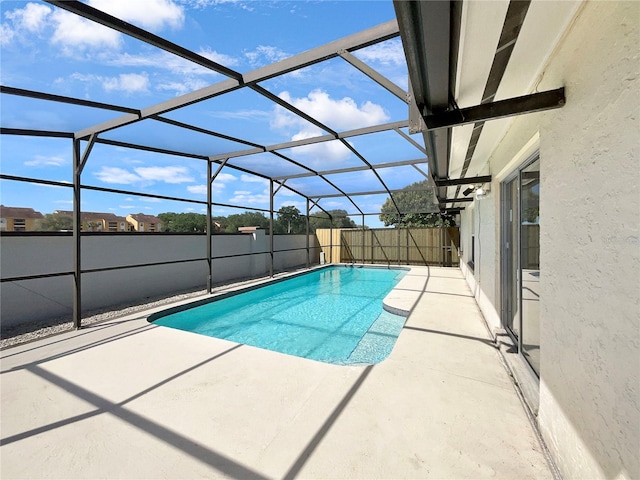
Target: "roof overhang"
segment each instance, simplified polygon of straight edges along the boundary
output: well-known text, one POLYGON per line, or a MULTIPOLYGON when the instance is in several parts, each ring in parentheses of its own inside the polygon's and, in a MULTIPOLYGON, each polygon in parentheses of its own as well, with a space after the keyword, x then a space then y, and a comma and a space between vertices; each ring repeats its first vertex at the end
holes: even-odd
POLYGON ((555 47, 580 7, 579 1, 561 2, 499 0, 492 2, 464 2, 459 0, 428 2, 393 0, 410 74, 412 104, 410 108, 412 129, 423 131, 428 156, 429 174, 437 188, 438 196, 442 210, 468 200, 461 194, 461 185, 491 182, 488 160, 512 121, 513 116, 562 107, 565 103, 565 91, 561 84, 551 91, 537 92, 536 86, 555 47))

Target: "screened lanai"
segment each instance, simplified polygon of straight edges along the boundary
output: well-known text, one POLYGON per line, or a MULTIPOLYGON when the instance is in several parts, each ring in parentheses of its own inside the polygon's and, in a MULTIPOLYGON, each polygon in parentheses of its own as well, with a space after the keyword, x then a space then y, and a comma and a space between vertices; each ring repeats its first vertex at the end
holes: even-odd
MULTIPOLYGON (((83 211, 100 202, 167 202, 206 212, 208 220, 207 236, 212 236, 212 217, 233 208, 264 212, 273 223, 274 212, 284 201, 297 206, 304 215, 341 209, 365 228, 369 219, 376 220, 385 201, 399 218, 410 213, 457 213, 474 197, 468 194, 491 180, 491 176, 469 167, 470 155, 460 169, 456 156, 454 127, 473 124, 474 133, 487 120, 563 105, 563 89, 494 102, 495 92, 485 91, 480 105, 459 107, 455 97, 456 83, 464 79, 457 70, 461 17, 460 2, 375 2, 372 15, 354 18, 354 4, 325 2, 326 16, 317 16, 307 23, 293 16, 284 28, 268 15, 233 26, 237 37, 216 37, 217 24, 226 20, 219 15, 199 39, 208 45, 185 43, 175 29, 161 27, 138 15, 98 2, 50 1, 24 3, 20 15, 14 5, 3 5, 4 16, 12 20, 13 37, 23 42, 44 42, 57 52, 53 57, 4 55, 2 94, 2 186, 4 202, 53 190, 60 192, 74 213, 76 303, 74 317, 79 327, 81 262, 80 219, 83 211), (271 45, 240 46, 246 62, 224 53, 258 27, 268 35, 271 45), (404 208, 395 200, 397 193, 409 190, 424 192, 420 202, 404 208), (338 23, 344 35, 328 39, 324 26, 338 23), (21 62, 39 65, 37 77, 26 78, 21 62), (47 40, 42 22, 47 18, 54 27, 47 40), (241 183, 230 196, 225 191, 231 182, 241 183), (300 29, 312 27, 314 33, 301 39, 300 29), (91 40, 84 43, 72 40, 89 32, 91 40), (181 83, 163 74, 180 72, 181 83), (40 193, 28 193, 35 184, 40 193)), ((499 86, 508 58, 503 56, 516 39, 505 36, 496 53, 487 85, 499 86)), ((511 2, 504 32, 518 33, 527 11, 519 7, 529 2, 511 2)), ((211 251, 206 254, 211 270, 211 251)))

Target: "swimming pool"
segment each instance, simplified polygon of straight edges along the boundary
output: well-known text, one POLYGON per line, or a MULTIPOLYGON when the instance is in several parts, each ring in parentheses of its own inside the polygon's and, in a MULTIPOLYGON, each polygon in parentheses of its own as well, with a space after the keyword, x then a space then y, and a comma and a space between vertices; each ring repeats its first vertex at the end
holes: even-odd
POLYGON ((159 312, 149 317, 149 321, 157 325, 169 327, 328 363, 345 365, 378 363, 389 355, 404 324, 405 318, 386 312, 381 302, 405 274, 407 270, 369 267, 330 266, 246 291, 159 312))

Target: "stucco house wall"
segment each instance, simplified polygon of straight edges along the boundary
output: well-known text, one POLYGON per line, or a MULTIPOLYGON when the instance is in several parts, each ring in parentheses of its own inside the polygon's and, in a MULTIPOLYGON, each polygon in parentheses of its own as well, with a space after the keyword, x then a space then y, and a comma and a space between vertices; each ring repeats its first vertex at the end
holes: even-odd
MULTIPOLYGON (((542 91, 565 85, 567 102, 563 109, 517 117, 488 162, 494 178, 491 197, 475 203, 474 209, 462 213, 462 226, 467 225, 480 206, 482 228, 491 233, 495 241, 482 244, 480 268, 471 273, 461 266, 477 296, 489 301, 491 305, 479 303, 488 320, 500 312, 500 181, 526 159, 527 151, 539 145, 541 170, 540 205, 541 234, 540 285, 541 364, 538 425, 554 459, 565 478, 640 478, 640 246, 639 143, 640 87, 638 65, 640 38, 640 2, 586 2, 549 60, 536 89, 542 91)), ((463 228, 462 236, 469 237, 469 228, 463 228)))

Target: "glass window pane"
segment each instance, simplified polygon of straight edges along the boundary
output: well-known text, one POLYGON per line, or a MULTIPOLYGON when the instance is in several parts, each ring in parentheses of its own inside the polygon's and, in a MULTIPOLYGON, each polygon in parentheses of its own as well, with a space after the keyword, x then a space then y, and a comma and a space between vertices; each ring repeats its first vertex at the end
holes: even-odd
POLYGON ((522 304, 522 353, 535 371, 539 374, 540 370, 540 344, 539 303, 540 293, 539 288, 540 230, 539 219, 540 179, 539 161, 538 159, 521 172, 521 203, 520 240, 522 304))

